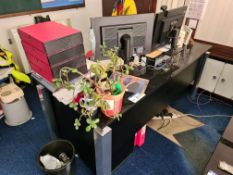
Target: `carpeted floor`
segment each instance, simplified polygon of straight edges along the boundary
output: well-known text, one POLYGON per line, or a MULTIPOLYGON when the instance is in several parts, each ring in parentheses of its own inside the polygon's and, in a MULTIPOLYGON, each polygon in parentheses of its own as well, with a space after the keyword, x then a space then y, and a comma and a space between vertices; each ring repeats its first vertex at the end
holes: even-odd
MULTIPOLYGON (((148 128, 146 134, 146 142, 141 148, 137 148, 121 166, 112 173, 115 175, 127 175, 131 174, 138 175, 198 175, 200 169, 209 157, 215 146, 229 119, 221 118, 214 119, 210 118, 206 119, 199 119, 208 125, 186 132, 177 134, 176 139, 183 144, 185 148, 180 147, 156 132, 148 128), (203 158, 198 162, 194 162, 200 158, 203 158), (197 148, 200 147, 196 152, 194 148, 197 148)), ((46 123, 34 88, 32 87, 26 89, 25 96, 32 111, 34 120, 32 120, 18 127, 7 127, 2 119, 0 123, 0 175, 40 175, 44 174, 37 168, 36 157, 41 146, 45 144, 50 140, 46 123)), ((187 100, 187 96, 191 92, 188 90, 178 98, 172 105, 175 108, 185 113, 201 114, 195 104, 191 103, 187 100)), ((202 105, 202 110, 209 114, 226 114, 233 115, 233 108, 228 105, 218 102, 211 102, 206 105, 202 105)), ((91 175, 91 172, 79 158, 77 158, 77 174, 86 175, 91 175)))

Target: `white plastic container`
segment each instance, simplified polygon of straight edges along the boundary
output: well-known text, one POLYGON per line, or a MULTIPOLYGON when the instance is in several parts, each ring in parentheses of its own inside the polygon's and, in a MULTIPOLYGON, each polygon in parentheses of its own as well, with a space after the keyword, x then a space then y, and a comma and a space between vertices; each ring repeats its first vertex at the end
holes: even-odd
POLYGON ((20 125, 26 122, 32 117, 32 113, 29 109, 25 99, 24 97, 19 97, 21 98, 17 99, 10 103, 3 103, 1 100, 1 105, 3 109, 5 116, 5 123, 10 126, 15 126, 20 125))

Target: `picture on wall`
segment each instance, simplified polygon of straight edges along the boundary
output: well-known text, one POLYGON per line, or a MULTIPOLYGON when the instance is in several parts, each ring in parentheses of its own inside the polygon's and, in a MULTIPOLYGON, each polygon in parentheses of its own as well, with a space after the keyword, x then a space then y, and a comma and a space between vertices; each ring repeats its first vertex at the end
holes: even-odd
POLYGON ((50 8, 66 7, 71 6, 80 6, 84 5, 85 1, 84 3, 84 0, 41 0, 41 4, 43 9, 50 8))

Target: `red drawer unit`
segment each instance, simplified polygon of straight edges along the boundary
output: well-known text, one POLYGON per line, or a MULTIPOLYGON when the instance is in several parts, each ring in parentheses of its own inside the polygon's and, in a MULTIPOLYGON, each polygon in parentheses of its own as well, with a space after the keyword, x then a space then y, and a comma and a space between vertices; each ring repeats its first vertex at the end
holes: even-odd
POLYGON ((87 69, 85 57, 85 53, 83 43, 82 33, 79 31, 74 29, 51 21, 20 28, 18 30, 21 40, 23 46, 28 59, 32 69, 46 79, 51 82, 53 78, 58 76, 60 68, 66 66, 78 68, 82 73, 86 73, 87 69))

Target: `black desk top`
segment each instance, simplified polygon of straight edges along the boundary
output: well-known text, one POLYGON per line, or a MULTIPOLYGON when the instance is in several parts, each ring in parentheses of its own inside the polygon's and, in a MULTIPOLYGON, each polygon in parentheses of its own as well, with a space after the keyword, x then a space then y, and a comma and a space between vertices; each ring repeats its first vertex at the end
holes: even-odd
MULTIPOLYGON (((158 71, 148 69, 143 73, 137 76, 142 78, 149 79, 150 81, 147 87, 145 94, 147 94, 142 98, 145 98, 151 93, 155 91, 170 80, 171 77, 174 77, 184 70, 186 68, 197 60, 206 52, 211 48, 211 45, 204 44, 200 43, 195 43, 193 47, 187 56, 184 56, 178 55, 175 57, 179 57, 175 59, 179 60, 179 68, 175 67, 169 71, 168 72, 158 71)), ((135 104, 129 101, 128 97, 133 94, 127 92, 124 96, 122 111, 122 115, 123 114, 129 110, 134 107, 135 104)), ((101 117, 98 125, 100 128, 104 128, 105 126, 109 126, 115 119, 113 119, 106 117, 101 117)), ((141 99, 138 103, 140 103, 141 99)), ((98 115, 102 115, 101 113, 98 115)))
MULTIPOLYGON (((171 71, 165 72, 161 71, 157 71, 150 69, 146 69, 143 74, 140 71, 140 75, 134 75, 136 76, 150 80, 145 93, 146 95, 142 98, 145 98, 166 83, 173 77, 177 75, 190 65, 197 60, 207 51, 211 48, 211 45, 200 43, 194 43, 194 45, 190 51, 184 57, 184 53, 182 56, 182 53, 176 55, 174 59, 179 60, 179 67, 175 67, 170 70, 171 71)), ((134 107, 135 104, 129 101, 128 97, 133 94, 127 93, 124 96, 122 111, 122 115, 123 114, 129 110, 134 107)), ((49 91, 54 92, 55 90, 54 86, 50 83, 44 80, 43 78, 39 77, 34 73, 32 73, 32 77, 41 84, 46 87, 49 91)), ((100 116, 100 121, 97 125, 101 128, 105 128, 103 127, 108 126, 116 119, 105 117, 103 115, 104 114, 100 113, 97 115, 101 115, 104 117, 101 117, 100 116)), ((141 99, 138 103, 139 103, 144 100, 141 99)))

